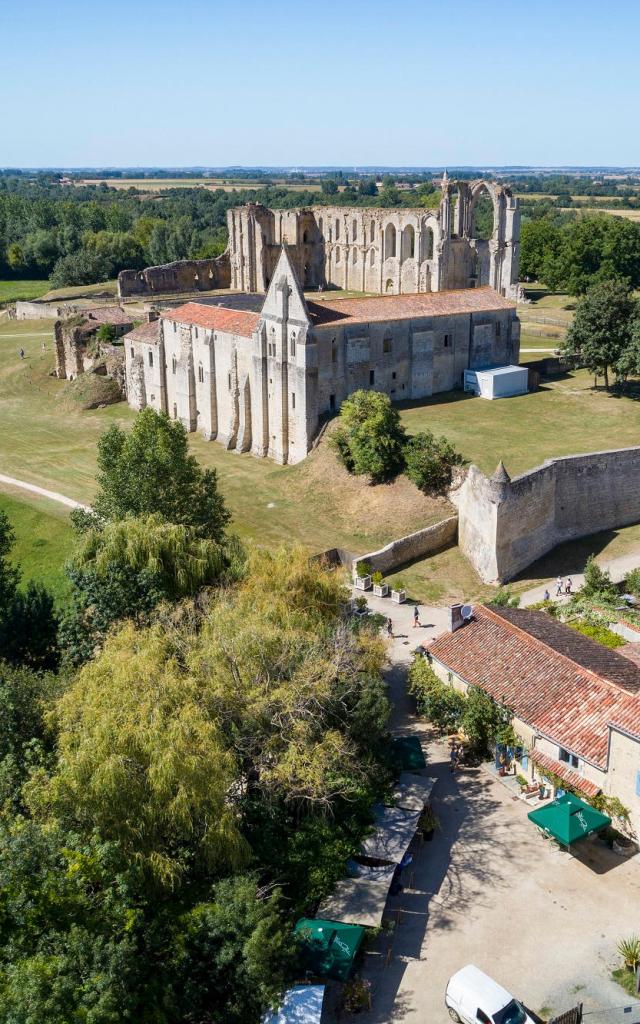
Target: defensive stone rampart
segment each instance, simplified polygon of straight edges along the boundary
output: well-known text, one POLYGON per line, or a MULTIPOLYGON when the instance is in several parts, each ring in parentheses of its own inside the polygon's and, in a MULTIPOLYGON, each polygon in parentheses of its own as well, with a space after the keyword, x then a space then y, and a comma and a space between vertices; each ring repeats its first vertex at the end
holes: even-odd
POLYGON ((374 572, 388 573, 401 566, 447 547, 455 542, 458 526, 458 517, 454 515, 431 526, 394 540, 381 549, 366 554, 357 559, 358 562, 366 562, 374 572))
POLYGON ((475 466, 471 466, 463 484, 452 498, 459 509, 459 543, 463 552, 486 582, 502 582, 508 580, 560 543, 596 532, 631 524, 640 520, 640 446, 546 460, 542 465, 511 479, 501 464, 493 477, 488 478, 475 466))
POLYGON ((201 291, 229 288, 231 280, 229 251, 218 257, 201 260, 186 260, 150 267, 140 271, 130 270, 122 270, 118 276, 118 294, 120 298, 132 296, 201 291))

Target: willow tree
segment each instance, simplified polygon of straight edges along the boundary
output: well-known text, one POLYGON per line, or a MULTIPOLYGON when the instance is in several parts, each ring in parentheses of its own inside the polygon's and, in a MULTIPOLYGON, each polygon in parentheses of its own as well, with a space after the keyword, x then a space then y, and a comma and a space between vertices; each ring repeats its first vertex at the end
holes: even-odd
POLYGON ((200 862, 206 869, 237 867, 245 862, 247 850, 228 796, 234 777, 234 759, 227 749, 215 718, 198 685, 180 669, 178 638, 158 625, 140 632, 129 622, 105 643, 102 653, 83 668, 57 704, 53 717, 58 733, 58 765, 50 780, 33 782, 29 795, 33 808, 43 812, 48 806, 61 821, 89 830, 96 827, 103 838, 117 841, 126 855, 162 884, 172 886, 192 861, 200 862))

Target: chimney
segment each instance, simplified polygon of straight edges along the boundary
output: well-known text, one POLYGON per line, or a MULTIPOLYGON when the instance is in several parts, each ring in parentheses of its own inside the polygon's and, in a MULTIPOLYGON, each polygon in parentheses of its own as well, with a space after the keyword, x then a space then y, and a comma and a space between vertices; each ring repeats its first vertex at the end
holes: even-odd
POLYGON ((448 631, 452 633, 463 626, 464 626, 465 622, 462 615, 462 611, 463 605, 460 603, 449 606, 448 611, 448 622, 447 627, 448 631))
POLYGON ((149 309, 146 313, 146 318, 148 323, 154 322, 159 319, 160 315, 159 311, 155 309, 149 309))

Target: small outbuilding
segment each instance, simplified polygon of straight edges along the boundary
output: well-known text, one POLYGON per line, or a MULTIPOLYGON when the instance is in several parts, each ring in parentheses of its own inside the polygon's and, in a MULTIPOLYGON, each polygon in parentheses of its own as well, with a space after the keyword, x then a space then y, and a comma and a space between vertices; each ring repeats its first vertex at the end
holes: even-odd
POLYGON ((480 397, 491 400, 522 395, 528 393, 528 379, 529 373, 528 368, 512 365, 498 367, 464 371, 464 391, 472 393, 480 397))

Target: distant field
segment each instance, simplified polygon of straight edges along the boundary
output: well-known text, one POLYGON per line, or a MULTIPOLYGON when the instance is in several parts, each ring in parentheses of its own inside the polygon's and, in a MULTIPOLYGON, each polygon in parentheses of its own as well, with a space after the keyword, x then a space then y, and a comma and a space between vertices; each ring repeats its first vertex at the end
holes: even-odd
POLYGON ((47 300, 60 300, 86 297, 99 296, 103 294, 113 297, 117 297, 117 281, 112 280, 97 283, 92 285, 72 286, 48 290, 43 297, 47 300))
POLYGON ((49 280, 27 280, 23 281, 9 280, 0 280, 0 304, 7 303, 11 303, 20 300, 26 301, 38 298, 47 292, 49 288, 49 280))
POLYGON ((582 212, 587 214, 596 213, 605 213, 614 216, 626 218, 636 222, 640 222, 640 209, 607 209, 603 207, 598 207, 596 208, 584 208, 582 212))
POLYGON ((69 509, 57 503, 3 484, 0 493, 0 508, 9 518, 16 537, 16 542, 12 552, 12 561, 21 567, 24 585, 31 579, 42 583, 60 600, 65 598, 70 590, 62 569, 71 554, 75 536, 69 522, 69 509))
MULTIPOLYGON (((256 190, 268 187, 267 183, 255 180, 198 178, 188 179, 183 178, 169 179, 131 178, 127 179, 85 179, 76 183, 78 186, 87 185, 99 185, 104 184, 111 188, 122 190, 133 188, 143 191, 156 192, 172 188, 204 188, 212 190, 220 189, 227 192, 246 189, 256 190)), ((268 184, 279 187, 285 187, 291 191, 302 191, 321 192, 321 184, 294 183, 284 180, 275 179, 268 184)))

